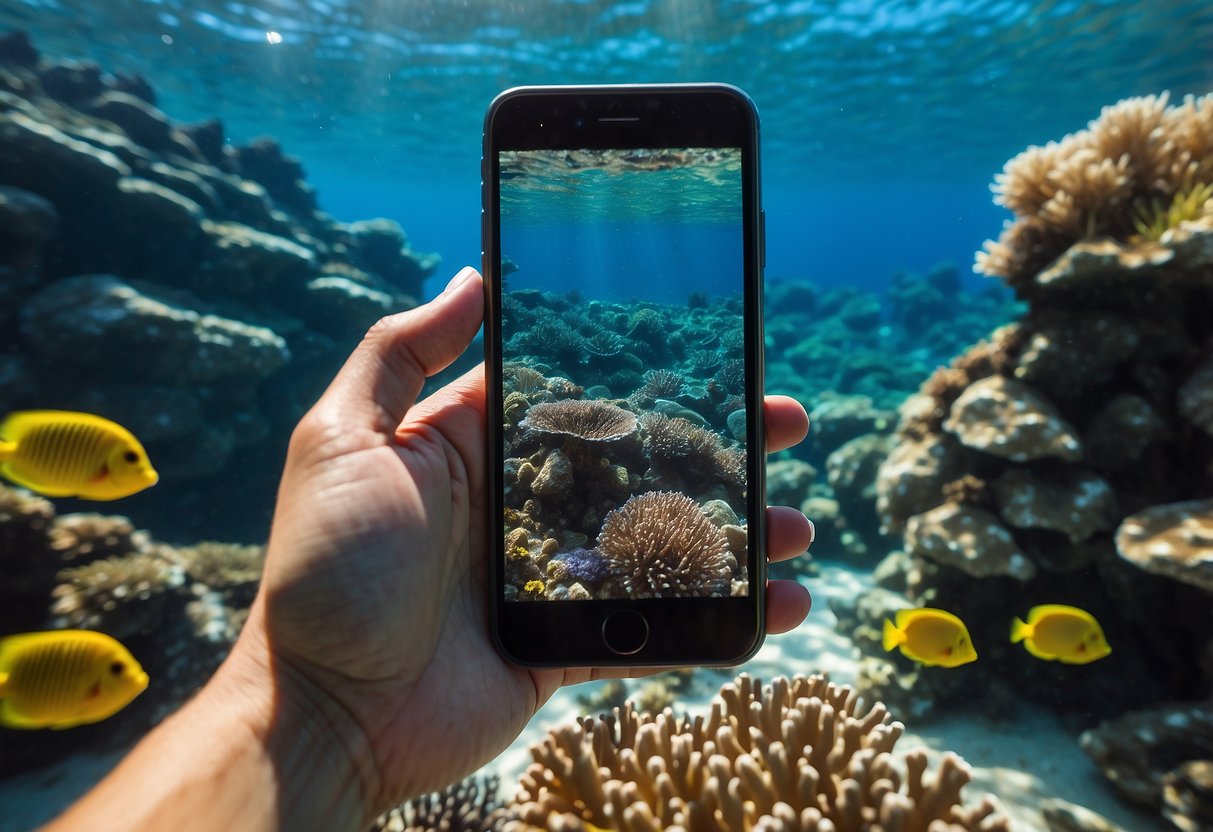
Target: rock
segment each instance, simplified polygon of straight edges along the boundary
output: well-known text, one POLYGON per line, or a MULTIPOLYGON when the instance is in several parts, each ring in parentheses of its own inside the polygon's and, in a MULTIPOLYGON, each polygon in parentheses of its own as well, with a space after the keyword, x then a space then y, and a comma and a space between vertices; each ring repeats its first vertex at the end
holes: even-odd
POLYGON ((315 191, 306 181, 303 167, 298 159, 283 153, 277 141, 272 138, 264 136, 256 139, 247 146, 235 149, 235 159, 241 173, 246 177, 260 183, 277 203, 301 217, 310 217, 318 209, 315 191))
POLYGON ((738 525, 738 518, 735 512, 729 504, 722 500, 711 500, 704 504, 701 508, 704 513, 712 522, 718 528, 727 525, 738 525))
POLYGON ((102 93, 105 88, 100 67, 94 62, 63 61, 43 67, 38 71, 44 92, 49 96, 65 103, 74 104, 91 99, 102 93))
POLYGON ((0 263, 13 266, 20 272, 29 272, 36 265, 43 243, 55 233, 59 220, 58 214, 51 203, 38 195, 16 188, 0 186, 0 263))
POLYGON ((1047 827, 1047 832, 1129 832, 1087 808, 1056 798, 1050 798, 1041 802, 1040 810, 1047 827))
POLYGON ((799 505, 809 494, 810 487, 817 478, 818 472, 812 465, 804 461, 795 459, 774 460, 767 464, 766 475, 767 501, 773 505, 799 505))
POLYGON ((730 432, 737 441, 745 443, 747 436, 747 411, 743 408, 730 412, 726 418, 726 424, 730 432))
POLYGON ((907 551, 911 556, 923 557, 943 565, 953 567, 977 578, 999 575, 1007 575, 1023 582, 1036 575, 1036 567, 1019 549, 1013 537, 994 515, 980 508, 950 503, 910 518, 906 526, 905 539, 907 551))
POLYGON ((37 63, 39 58, 38 50, 33 46, 25 32, 21 31, 13 31, 0 36, 0 62, 32 69, 37 63))
POLYGON ((217 118, 212 118, 195 124, 182 125, 178 129, 191 140, 205 159, 212 164, 222 167, 226 161, 224 129, 222 122, 217 118))
POLYGON ((337 275, 322 275, 307 282, 301 300, 301 310, 312 324, 322 330, 341 334, 366 330, 380 318, 408 307, 396 301, 393 295, 359 283, 349 278, 337 275))
POLYGON ((131 140, 144 147, 153 150, 162 150, 171 143, 172 126, 168 118, 153 105, 143 99, 124 92, 110 91, 99 96, 90 106, 90 111, 96 116, 111 122, 120 128, 131 140))
POLYGON ((566 494, 573 484, 573 471, 571 461, 558 449, 554 449, 547 456, 542 467, 532 483, 531 488, 535 495, 541 497, 559 497, 566 494))
POLYGON ((1037 316, 1026 330, 1027 338, 1016 363, 1014 377, 1060 400, 1080 396, 1086 391, 1111 379, 1119 366, 1134 355, 1140 346, 1141 338, 1134 321, 1127 317, 1105 312, 1081 316, 1051 311, 1037 316))
POLYGON ((1213 437, 1213 354, 1201 362, 1179 389, 1177 395, 1178 409, 1181 416, 1208 435, 1213 437))
POLYGON ((283 367, 291 359, 284 339, 269 329, 208 313, 202 303, 186 293, 123 280, 111 275, 85 275, 57 281, 29 299, 22 311, 21 332, 28 346, 48 365, 94 371, 99 379, 158 381, 181 385, 231 378, 260 379, 283 367))
POLYGON ((1001 519, 1012 526, 1019 528, 1041 528, 1063 533, 1074 543, 1085 541, 1097 532, 1112 530, 1118 521, 1115 496, 1109 484, 1096 474, 1071 467, 1046 475, 1038 475, 1027 469, 1010 468, 993 483, 993 492, 1001 519))
POLYGON ((209 239, 210 255, 199 270, 197 279, 201 286, 208 288, 212 287, 239 294, 248 294, 260 290, 269 290, 288 279, 298 279, 301 285, 315 266, 316 258, 314 252, 286 238, 266 233, 238 223, 204 221, 202 226, 209 239))
POLYGON ((897 417, 894 412, 876 408, 870 397, 859 395, 837 395, 824 399, 810 410, 810 436, 815 447, 822 455, 826 455, 846 442, 864 434, 889 432, 896 426, 897 417))
POLYGON ((1116 547, 1121 557, 1146 571, 1163 575, 1213 592, 1213 500, 1195 500, 1156 506, 1126 518, 1115 533, 1116 547))
POLYGON ((1098 468, 1117 470, 1137 463, 1150 445, 1165 440, 1170 432, 1166 423, 1151 404, 1140 396, 1129 393, 1116 394, 1097 414, 1088 426, 1082 440, 1091 463, 1098 468))
POLYGON ((349 255, 354 265, 378 275, 411 296, 421 297, 421 282, 436 269, 441 259, 438 255, 416 253, 408 246, 407 239, 399 224, 392 220, 381 218, 356 222, 347 226, 349 255))
POLYGON ((1075 430, 1052 404, 1030 386, 1003 376, 993 375, 974 382, 954 401, 944 427, 967 447, 1017 462, 1053 457, 1073 462, 1082 457, 1082 447, 1075 430))
POLYGON ((877 510, 886 532, 901 530, 909 517, 939 505, 944 500, 943 491, 945 485, 958 479, 967 472, 965 452, 953 438, 945 434, 934 434, 918 440, 902 440, 896 444, 877 472, 877 510))
POLYGON ((1213 760, 1205 759, 1187 762, 1163 776, 1163 816, 1182 832, 1205 832, 1213 828, 1213 760))
POLYGON ((1157 809, 1163 804, 1164 777, 1190 761, 1210 760, 1213 747, 1213 704, 1207 703, 1172 705, 1154 709, 1127 713, 1082 734, 1080 744, 1083 750, 1108 778, 1117 791, 1133 802, 1157 809))
POLYGON ((80 200, 82 194, 94 195, 112 192, 120 178, 131 175, 130 168, 111 153, 70 137, 52 125, 36 121, 19 112, 0 113, 0 181, 48 197, 54 202, 59 198, 80 200))
POLYGON ((672 418, 678 418, 683 419, 703 428, 709 428, 710 426, 706 419, 698 413, 676 402, 664 399, 656 399, 653 404, 652 410, 672 418))

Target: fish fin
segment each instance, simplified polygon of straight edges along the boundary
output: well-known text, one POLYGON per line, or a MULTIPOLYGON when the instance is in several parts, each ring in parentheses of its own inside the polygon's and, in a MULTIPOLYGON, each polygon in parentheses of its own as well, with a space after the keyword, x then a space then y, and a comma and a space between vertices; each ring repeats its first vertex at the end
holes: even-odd
POLYGON ((885 619, 883 627, 883 646, 885 651, 891 651, 906 641, 905 633, 897 628, 890 619, 885 619))
POLYGON ((1017 617, 1014 617, 1012 623, 1010 634, 1011 643, 1017 643, 1032 635, 1034 628, 1030 626, 1025 622, 1017 617))
POLYGON ((9 673, 4 671, 0 671, 0 701, 5 697, 7 690, 7 684, 9 676, 9 673))

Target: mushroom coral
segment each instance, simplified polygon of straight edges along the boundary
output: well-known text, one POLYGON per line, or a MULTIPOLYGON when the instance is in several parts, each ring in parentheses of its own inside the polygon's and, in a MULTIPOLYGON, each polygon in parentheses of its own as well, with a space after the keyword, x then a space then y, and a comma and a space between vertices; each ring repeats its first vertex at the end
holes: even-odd
POLYGON ((927 755, 919 749, 896 759, 892 751, 903 730, 880 703, 866 710, 853 688, 831 684, 824 677, 777 678, 767 687, 743 674, 722 687, 707 716, 678 720, 669 709, 658 715, 633 710, 630 703, 608 715, 555 729, 531 750, 534 762, 523 776, 504 828, 516 832, 532 829, 729 832, 791 832, 924 832, 928 830, 1004 832, 1010 828, 988 797, 974 808, 963 808, 959 794, 972 775, 959 757, 946 753, 934 775, 927 775, 927 755))
POLYGON ((994 183, 995 201, 1014 212, 1015 220, 1006 227, 998 241, 987 241, 983 252, 978 253, 975 271, 1005 278, 1014 288, 1023 289, 1027 280, 1078 240, 1104 236, 1122 240, 1158 238, 1167 226, 1211 212, 1209 184, 1213 182, 1213 96, 1185 97, 1181 105, 1168 106, 1168 93, 1128 99, 1104 108, 1087 128, 1042 146, 1032 146, 1009 161, 994 183))

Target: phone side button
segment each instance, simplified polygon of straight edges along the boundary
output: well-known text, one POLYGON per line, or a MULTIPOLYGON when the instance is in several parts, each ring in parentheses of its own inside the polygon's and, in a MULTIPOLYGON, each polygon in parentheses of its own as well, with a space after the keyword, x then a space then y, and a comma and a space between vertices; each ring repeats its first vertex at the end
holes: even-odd
POLYGON ((764 270, 766 266, 766 216, 765 211, 763 208, 760 212, 760 265, 764 270))
POLYGON ((604 643, 612 652, 623 656, 632 655, 640 651, 647 642, 649 634, 649 626, 644 616, 632 610, 618 610, 608 615, 602 624, 602 635, 604 643))

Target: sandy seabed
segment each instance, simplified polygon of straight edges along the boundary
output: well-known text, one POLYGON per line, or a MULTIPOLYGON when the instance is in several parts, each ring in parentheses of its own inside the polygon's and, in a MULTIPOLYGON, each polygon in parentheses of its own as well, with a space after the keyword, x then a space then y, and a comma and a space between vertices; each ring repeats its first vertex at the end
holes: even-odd
MULTIPOLYGON (((1080 750, 1076 739, 1053 715, 1038 709, 1026 710, 1012 722, 996 723, 974 714, 939 715, 919 725, 894 713, 908 728, 896 748, 901 752, 920 746, 927 748, 934 769, 943 751, 955 751, 973 767, 974 780, 964 791, 968 802, 976 802, 984 792, 994 794, 1002 811, 1012 817, 1012 828, 1020 832, 1046 831, 1039 809, 1042 800, 1055 797, 1082 806, 1131 832, 1174 832, 1157 815, 1141 812, 1119 799, 1103 776, 1080 750)), ((703 712, 719 686, 741 671, 766 681, 777 675, 826 673, 835 683, 853 683, 860 653, 838 631, 827 601, 832 597, 852 597, 871 588, 871 573, 823 563, 818 577, 805 580, 814 597, 814 608, 808 620, 794 632, 770 638, 754 659, 739 668, 698 671, 691 696, 681 698, 680 707, 692 712, 703 712)), ((0 832, 25 832, 48 820, 106 774, 122 755, 76 756, 62 764, 0 782, 0 832)), ((600 682, 560 690, 540 711, 510 747, 480 772, 500 775, 503 799, 512 796, 513 785, 531 760, 529 750, 552 726, 569 723, 585 713, 578 700, 594 693, 600 682)))

